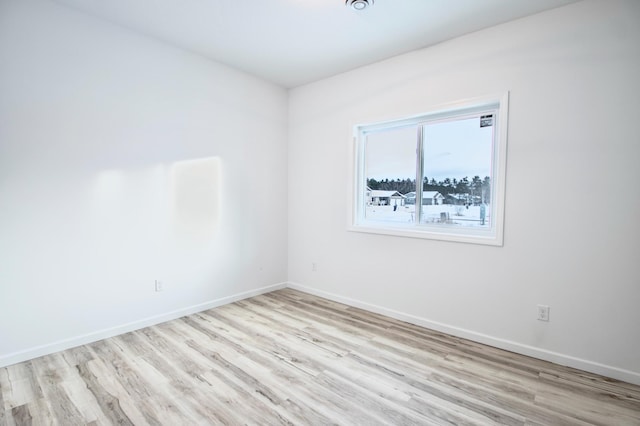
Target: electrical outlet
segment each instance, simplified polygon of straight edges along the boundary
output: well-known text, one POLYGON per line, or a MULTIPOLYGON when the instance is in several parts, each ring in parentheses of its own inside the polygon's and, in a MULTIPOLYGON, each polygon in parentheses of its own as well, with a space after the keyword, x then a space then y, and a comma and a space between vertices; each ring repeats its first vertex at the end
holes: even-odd
POLYGON ((317 263, 313 262, 311 264, 311 270, 314 272, 318 271, 317 270, 317 263))
POLYGON ((163 291, 163 285, 162 281, 158 280, 155 280, 155 290, 156 292, 160 292, 163 291))
POLYGON ((549 320, 550 311, 550 307, 546 305, 539 305, 537 306, 538 310, 538 314, 537 319, 540 321, 544 321, 548 322, 549 320))

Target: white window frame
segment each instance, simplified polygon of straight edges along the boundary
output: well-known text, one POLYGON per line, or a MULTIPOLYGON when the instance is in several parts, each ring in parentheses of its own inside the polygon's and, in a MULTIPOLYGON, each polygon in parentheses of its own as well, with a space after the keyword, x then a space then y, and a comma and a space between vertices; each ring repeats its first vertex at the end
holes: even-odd
MULTIPOLYGON (((397 119, 357 125, 353 126, 353 180, 350 207, 350 231, 468 243, 503 246, 506 174, 506 164, 509 92, 503 94, 466 100, 432 108, 418 115, 397 119), (365 173, 365 137, 366 133, 378 130, 410 125, 415 125, 421 128, 425 123, 449 119, 456 119, 472 114, 484 113, 494 114, 494 133, 491 183, 491 221, 489 229, 443 226, 417 222, 405 224, 372 220, 365 217, 366 200, 365 196, 367 183, 365 173)), ((420 136, 416 156, 416 196, 422 186, 422 139, 420 136)), ((416 200, 416 209, 421 209, 422 205, 416 200)))

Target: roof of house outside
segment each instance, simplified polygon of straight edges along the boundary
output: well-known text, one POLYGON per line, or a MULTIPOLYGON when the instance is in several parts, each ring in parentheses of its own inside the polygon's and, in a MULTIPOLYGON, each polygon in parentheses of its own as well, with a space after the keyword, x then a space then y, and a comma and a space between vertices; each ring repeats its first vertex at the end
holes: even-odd
MULTIPOLYGON (((437 191, 423 191, 423 199, 430 198, 437 198, 441 197, 444 198, 444 196, 437 191)), ((405 193, 405 197, 410 198, 415 198, 415 192, 410 192, 406 194, 405 193)))
POLYGON ((383 198, 392 197, 405 198, 405 196, 401 194, 397 191, 391 190, 371 190, 370 196, 373 197, 379 197, 383 198))

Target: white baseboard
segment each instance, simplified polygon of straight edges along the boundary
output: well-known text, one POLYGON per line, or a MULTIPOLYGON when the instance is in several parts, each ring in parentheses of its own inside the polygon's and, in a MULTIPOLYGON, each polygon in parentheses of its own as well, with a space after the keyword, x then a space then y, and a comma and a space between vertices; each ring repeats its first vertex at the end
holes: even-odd
POLYGON ((0 356, 0 367, 3 367, 122 334, 234 302, 287 287, 355 307, 452 335, 506 350, 578 369, 635 384, 640 386, 640 373, 635 372, 515 342, 457 327, 350 298, 309 287, 297 283, 290 282, 271 285, 221 298, 113 327, 0 356))
POLYGON ((86 344, 154 325, 213 308, 287 287, 287 283, 279 283, 217 299, 154 316, 102 330, 54 342, 1 356, 0 357, 0 367, 3 367, 86 344))
POLYGON ((289 282, 287 287, 358 308, 383 315, 434 330, 502 349, 558 364, 605 376, 633 384, 640 385, 640 373, 635 372, 551 351, 503 339, 434 321, 424 318, 375 305, 302 285, 297 283, 289 282))

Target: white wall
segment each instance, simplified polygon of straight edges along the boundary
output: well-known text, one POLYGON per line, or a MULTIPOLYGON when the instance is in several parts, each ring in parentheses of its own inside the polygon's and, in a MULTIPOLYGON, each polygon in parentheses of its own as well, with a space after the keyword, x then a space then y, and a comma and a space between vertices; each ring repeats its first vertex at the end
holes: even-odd
POLYGON ((0 366, 249 294, 286 281, 287 215, 287 91, 274 85, 48 1, 0 0, 0 366), (163 280, 164 292, 154 293, 154 279, 163 280))
POLYGON ((640 101, 640 2, 630 1, 586 1, 513 22, 294 89, 290 95, 289 154, 289 279, 299 288, 513 350, 640 383, 640 196, 640 145, 638 125, 640 101), (420 113, 430 106, 510 90, 510 106, 504 248, 347 232, 346 228, 351 145, 350 134, 353 124, 420 113), (550 323, 536 321, 536 304, 551 305, 550 323), (317 262, 317 273, 311 270, 311 262, 317 262))

